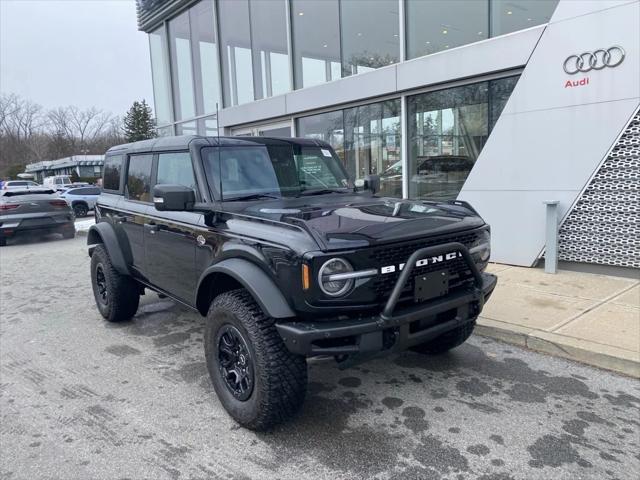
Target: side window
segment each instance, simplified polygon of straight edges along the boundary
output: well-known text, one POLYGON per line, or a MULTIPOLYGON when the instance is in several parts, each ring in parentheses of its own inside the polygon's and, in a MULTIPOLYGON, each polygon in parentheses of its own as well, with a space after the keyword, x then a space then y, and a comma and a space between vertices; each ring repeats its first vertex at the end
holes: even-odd
POLYGON ((135 200, 145 202, 151 202, 151 175, 153 155, 148 154, 142 155, 133 155, 129 157, 127 176, 126 191, 127 197, 131 200, 135 200))
POLYGON ((161 153, 158 155, 157 178, 156 184, 176 184, 186 186, 196 190, 196 185, 191 158, 189 152, 177 152, 175 153, 161 153))
POLYGON ((85 194, 88 195, 100 195, 100 189, 95 187, 90 187, 92 188, 86 189, 89 191, 85 194))
POLYGON ((120 191, 120 181, 123 159, 123 155, 116 155, 112 156, 109 156, 105 159, 103 179, 103 187, 105 190, 120 191))

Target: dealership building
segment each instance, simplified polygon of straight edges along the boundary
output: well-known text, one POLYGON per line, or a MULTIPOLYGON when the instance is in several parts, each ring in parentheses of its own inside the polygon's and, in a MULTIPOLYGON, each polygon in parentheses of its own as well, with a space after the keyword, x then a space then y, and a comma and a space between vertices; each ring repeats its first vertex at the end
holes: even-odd
POLYGON ((391 197, 425 200, 468 200, 492 226, 494 261, 532 267, 545 257, 545 224, 555 210, 559 224, 559 259, 575 267, 637 275, 640 264, 639 192, 640 178, 640 0, 137 0, 139 28, 149 34, 156 116, 159 135, 240 135, 293 136, 323 139, 334 147, 351 176, 358 180, 369 174, 380 175, 382 193, 391 197))

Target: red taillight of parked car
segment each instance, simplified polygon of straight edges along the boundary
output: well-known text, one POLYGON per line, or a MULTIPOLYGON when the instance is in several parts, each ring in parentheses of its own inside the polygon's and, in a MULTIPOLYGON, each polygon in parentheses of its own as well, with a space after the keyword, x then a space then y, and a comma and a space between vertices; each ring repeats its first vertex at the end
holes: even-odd
POLYGON ((14 209, 19 207, 21 205, 17 204, 0 204, 0 211, 6 211, 14 209))
POLYGON ((62 207, 66 207, 68 206, 66 202, 63 200, 53 200, 49 202, 52 206, 60 208, 62 207))

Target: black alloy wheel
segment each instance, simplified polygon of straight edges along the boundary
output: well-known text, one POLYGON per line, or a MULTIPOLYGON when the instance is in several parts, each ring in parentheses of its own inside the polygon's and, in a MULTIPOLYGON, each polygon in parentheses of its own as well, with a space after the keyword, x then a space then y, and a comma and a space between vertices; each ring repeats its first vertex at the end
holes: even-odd
POLYGON ((99 263, 96 267, 96 283, 98 294, 96 297, 102 305, 108 305, 108 298, 107 283, 105 275, 103 265, 99 263))
POLYGON ((81 217, 85 217, 88 213, 88 208, 86 205, 82 204, 77 204, 73 206, 73 210, 76 217, 80 218, 81 217))
POLYGON ((218 348, 218 353, 217 358, 219 371, 225 385, 236 399, 240 401, 246 401, 252 394, 255 381, 254 373, 255 369, 254 363, 248 346, 246 341, 238 329, 228 323, 219 330, 217 342, 218 348))

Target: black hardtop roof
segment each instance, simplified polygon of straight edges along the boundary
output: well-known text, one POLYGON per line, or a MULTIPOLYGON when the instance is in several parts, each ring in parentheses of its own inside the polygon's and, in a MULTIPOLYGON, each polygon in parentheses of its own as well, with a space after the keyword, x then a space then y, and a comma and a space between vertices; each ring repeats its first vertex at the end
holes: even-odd
POLYGON ((107 155, 121 153, 138 153, 177 150, 187 150, 193 142, 197 142, 203 146, 236 146, 265 145, 281 145, 316 146, 325 148, 331 146, 327 142, 320 140, 305 138, 287 138, 240 136, 228 137, 221 137, 190 135, 179 136, 163 137, 114 146, 107 151, 107 155))

